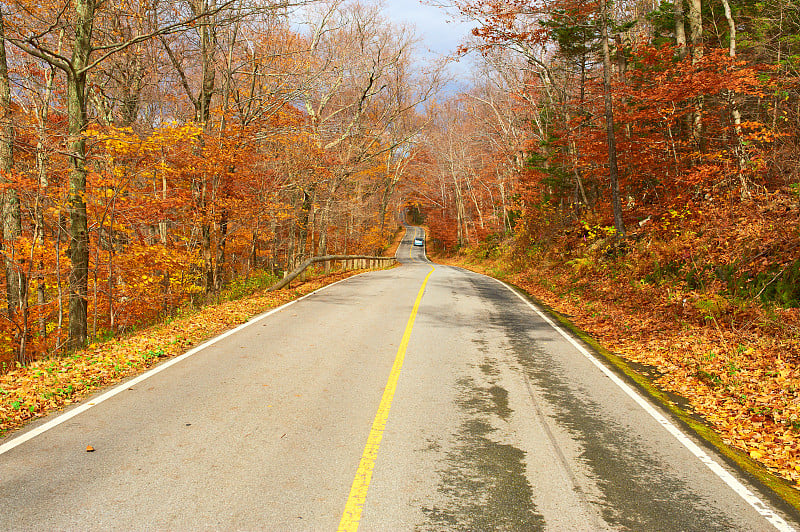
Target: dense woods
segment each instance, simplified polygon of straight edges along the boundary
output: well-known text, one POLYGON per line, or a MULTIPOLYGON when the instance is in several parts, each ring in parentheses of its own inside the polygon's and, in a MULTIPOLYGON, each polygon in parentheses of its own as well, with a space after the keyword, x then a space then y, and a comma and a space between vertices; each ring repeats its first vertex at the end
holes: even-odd
MULTIPOLYGON (((448 248, 479 242, 489 233, 502 234, 512 231, 521 247, 570 241, 565 253, 607 236, 642 238, 642 234, 664 233, 677 215, 704 223, 717 214, 729 219, 720 230, 735 230, 729 215, 745 204, 747 212, 793 210, 798 198, 796 28, 800 8, 792 3, 664 2, 556 2, 456 2, 462 15, 478 23, 474 39, 463 48, 479 52, 483 71, 473 89, 450 102, 457 121, 461 169, 451 165, 453 151, 436 140, 430 140, 431 158, 450 171, 432 175, 418 199, 439 214, 430 223, 443 226, 436 236, 448 248)), ((777 278, 759 295, 791 307, 799 301, 788 280, 797 273, 792 254, 796 234, 781 221, 782 242, 758 242, 751 256, 736 257, 737 270, 720 273, 732 290, 761 292, 765 279, 777 278), (767 262, 776 270, 758 270, 767 262)), ((433 127, 450 135, 454 128, 433 127)))
MULTIPOLYGON (((441 249, 457 249, 486 242, 497 251, 508 248, 532 261, 545 256, 600 274, 613 262, 626 282, 659 285, 676 280, 684 291, 708 292, 727 301, 723 306, 759 304, 795 309, 800 303, 798 132, 800 117, 796 36, 800 7, 790 2, 743 3, 691 2, 520 2, 456 2, 461 15, 476 22, 473 39, 463 49, 479 53, 482 71, 472 89, 446 103, 431 121, 423 156, 429 169, 419 181, 417 198, 441 249)), ((698 300, 700 314, 718 303, 698 300)))
POLYGON ((418 110, 440 86, 441 69, 415 61, 415 34, 383 18, 378 7, 351 2, 259 2, 199 0, 160 2, 73 0, 44 4, 23 0, 0 3, 0 32, 0 164, 2 169, 4 288, 8 304, 0 322, 0 363, 5 369, 45 354, 63 352, 171 315, 189 301, 203 301, 233 283, 266 283, 311 255, 334 253, 373 254, 383 250, 396 226, 396 188, 415 149, 409 144, 425 122, 418 110))

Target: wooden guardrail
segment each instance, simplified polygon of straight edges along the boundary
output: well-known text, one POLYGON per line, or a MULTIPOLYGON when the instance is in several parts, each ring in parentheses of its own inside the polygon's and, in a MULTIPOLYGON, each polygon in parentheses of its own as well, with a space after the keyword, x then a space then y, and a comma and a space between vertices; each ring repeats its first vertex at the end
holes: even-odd
POLYGON ((380 262, 382 267, 394 264, 397 260, 393 257, 378 257, 362 255, 327 255, 325 256, 315 257, 309 258, 287 275, 280 281, 266 291, 273 291, 278 290, 286 286, 303 272, 307 268, 313 264, 321 262, 336 261, 342 261, 344 269, 375 268, 380 262))

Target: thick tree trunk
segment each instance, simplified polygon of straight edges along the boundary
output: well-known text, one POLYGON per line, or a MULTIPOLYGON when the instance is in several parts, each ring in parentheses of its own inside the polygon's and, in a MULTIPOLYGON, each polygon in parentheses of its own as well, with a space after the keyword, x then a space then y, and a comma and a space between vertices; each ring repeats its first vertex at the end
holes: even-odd
POLYGON ((675 33, 676 43, 678 50, 678 57, 683 60, 687 55, 688 51, 686 38, 684 16, 684 5, 683 0, 675 0, 674 5, 674 13, 675 33))
MULTIPOLYGON (((195 108, 195 121, 203 125, 205 131, 209 131, 210 125, 211 101, 215 90, 216 72, 214 61, 216 45, 216 28, 213 17, 208 17, 198 28, 202 74, 199 91, 196 96, 189 95, 193 100, 195 108)), ((201 191, 199 198, 199 204, 200 210, 203 214, 201 221, 201 251, 204 261, 205 293, 215 291, 216 284, 215 280, 216 274, 214 260, 212 220, 209 211, 209 189, 211 185, 208 176, 202 175, 200 179, 199 187, 201 191)), ((189 5, 195 15, 207 12, 213 5, 213 0, 189 0, 189 5)), ((202 150, 202 144, 198 149, 202 150)))
POLYGON ((690 41, 692 57, 692 62, 696 64, 703 56, 703 30, 701 10, 701 0, 689 0, 689 7, 688 18, 690 33, 690 41))
POLYGON ((70 294, 69 299, 69 348, 79 348, 85 344, 87 336, 87 305, 89 246, 87 212, 85 199, 87 175, 85 165, 86 143, 82 134, 86 124, 85 93, 85 76, 73 75, 68 76, 68 108, 70 161, 68 210, 70 218, 69 237, 69 255, 72 265, 69 277, 70 294))
MULTIPOLYGON (((8 188, 2 196, 3 247, 7 285, 7 297, 8 313, 13 322, 15 318, 26 321, 21 326, 22 334, 17 334, 16 361, 24 364, 26 360, 27 320, 27 278, 14 256, 14 244, 21 232, 21 217, 19 199, 16 188, 8 188)), ((14 170, 13 151, 14 132, 11 107, 11 96, 6 54, 3 12, 0 12, 0 173, 0 183, 8 183, 8 175, 14 170)))
MULTIPOLYGON (((690 37, 692 60, 693 65, 699 62, 703 56, 703 32, 701 8, 701 0, 689 0, 689 12, 688 19, 690 31, 690 37)), ((696 109, 693 115, 691 127, 693 136, 697 142, 698 148, 702 149, 703 144, 702 125, 702 115, 704 103, 704 99, 701 95, 696 102, 696 109)))
POLYGON ((611 92, 611 62, 609 46, 608 25, 608 0, 604 0, 602 7, 602 36, 603 70, 604 101, 609 161, 609 170, 611 186, 613 215, 616 232, 619 237, 625 237, 626 233, 622 213, 620 197, 618 169, 615 138, 613 111, 613 104, 611 92))
POLYGON ((86 105, 86 68, 91 50, 91 42, 96 0, 75 0, 76 19, 72 59, 67 77, 67 98, 69 162, 70 166, 69 179, 68 208, 70 219, 69 236, 70 240, 69 254, 72 265, 69 277, 70 292, 69 297, 69 329, 68 348, 75 349, 86 344, 87 332, 89 241, 86 199, 86 142, 83 134, 88 124, 86 105))

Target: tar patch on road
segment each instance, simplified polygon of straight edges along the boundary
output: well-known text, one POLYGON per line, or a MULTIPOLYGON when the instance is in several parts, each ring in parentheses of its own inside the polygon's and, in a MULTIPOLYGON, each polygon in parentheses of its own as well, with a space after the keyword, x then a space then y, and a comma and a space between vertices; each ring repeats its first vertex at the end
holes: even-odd
POLYGON ((725 515, 700 497, 683 478, 678 477, 655 455, 653 449, 643 446, 622 422, 606 415, 603 406, 592 400, 590 394, 578 383, 569 381, 567 369, 559 358, 546 352, 535 341, 543 332, 543 324, 535 322, 532 316, 509 304, 496 283, 475 282, 476 287, 486 298, 498 302, 491 324, 504 329, 514 355, 540 397, 546 401, 552 414, 552 422, 566 430, 583 449, 579 459, 589 473, 586 481, 598 487, 601 498, 589 501, 597 506, 602 518, 611 528, 627 530, 732 530, 733 526, 725 515))
MULTIPOLYGON (((496 385, 481 386, 471 378, 465 377, 458 381, 458 405, 465 414, 465 419, 459 427, 454 448, 446 454, 443 469, 439 471, 439 505, 422 508, 427 522, 417 530, 541 530, 544 526, 543 517, 538 514, 532 500, 533 493, 525 474, 525 452, 513 446, 499 442, 492 422, 510 416, 507 391, 496 385)), ((492 364, 488 362, 481 366, 485 374, 492 364)))

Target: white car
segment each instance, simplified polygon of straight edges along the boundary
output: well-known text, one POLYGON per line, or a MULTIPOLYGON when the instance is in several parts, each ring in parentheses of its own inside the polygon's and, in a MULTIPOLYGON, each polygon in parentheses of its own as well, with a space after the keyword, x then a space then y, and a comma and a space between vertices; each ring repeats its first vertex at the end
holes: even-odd
POLYGON ((424 239, 422 238, 415 238, 414 241, 413 245, 416 246, 424 246, 424 239))

